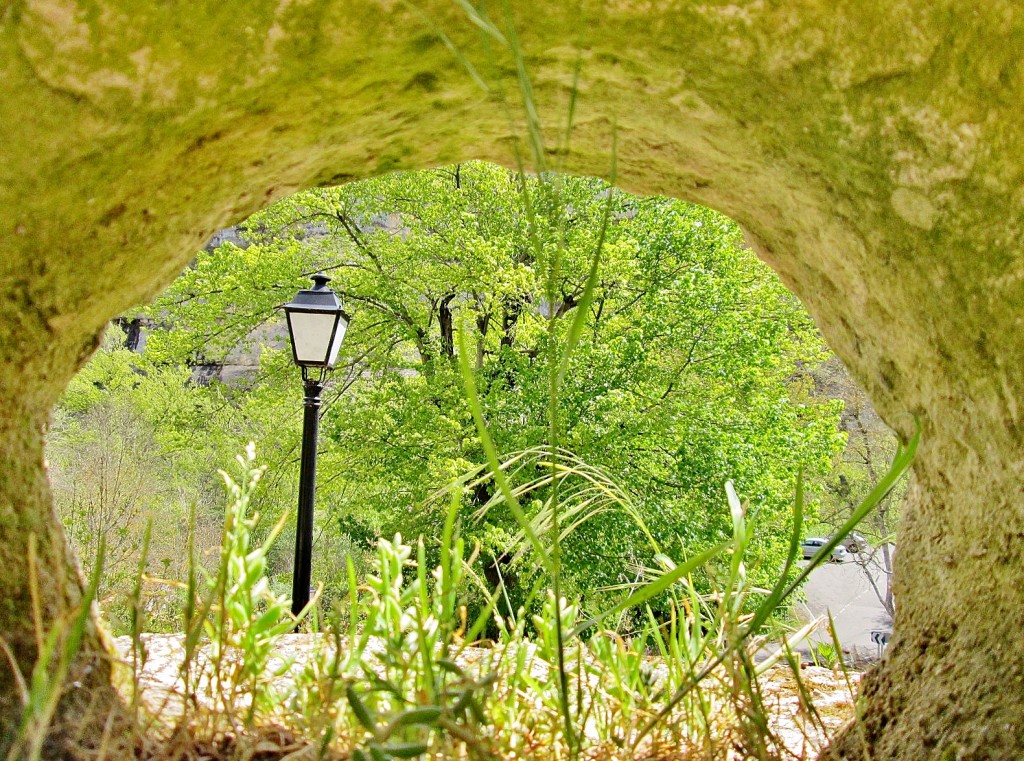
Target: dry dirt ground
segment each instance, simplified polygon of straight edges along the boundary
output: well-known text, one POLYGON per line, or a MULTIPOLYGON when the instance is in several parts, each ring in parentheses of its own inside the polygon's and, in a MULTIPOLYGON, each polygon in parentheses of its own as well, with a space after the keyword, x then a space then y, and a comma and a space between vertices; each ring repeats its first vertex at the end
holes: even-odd
MULTIPOLYGON (((848 677, 841 672, 814 666, 802 667, 800 676, 820 718, 820 723, 812 721, 802 703, 796 678, 787 666, 774 666, 760 680, 762 698, 771 729, 795 759, 813 758, 831 735, 854 715, 854 702, 851 688, 855 689, 861 674, 851 672, 848 677)), ((140 701, 147 714, 155 718, 154 727, 172 728, 183 714, 186 703, 182 667, 185 654, 182 635, 149 634, 142 637, 144 657, 136 675, 140 701)), ((273 655, 270 670, 280 664, 290 664, 292 672, 329 646, 320 635, 292 634, 282 637, 273 655)), ((120 636, 115 643, 126 667, 125 692, 130 700, 133 666, 132 639, 120 636)), ((212 698, 204 695, 208 680, 200 676, 199 688, 193 690, 192 703, 199 709, 216 710, 212 698)), ((468 648, 459 659, 466 665, 486 661, 489 651, 477 648, 468 648)), ((208 649, 203 647, 195 657, 191 673, 210 671, 208 649)), ((538 657, 532 657, 531 670, 536 677, 544 677, 549 666, 538 657)), ((286 688, 291 671, 287 670, 277 686, 286 688)))

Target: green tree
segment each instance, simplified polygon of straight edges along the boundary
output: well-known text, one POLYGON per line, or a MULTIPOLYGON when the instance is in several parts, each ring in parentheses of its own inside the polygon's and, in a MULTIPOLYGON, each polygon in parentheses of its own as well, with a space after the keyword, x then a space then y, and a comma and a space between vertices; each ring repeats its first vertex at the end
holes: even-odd
MULTIPOLYGON (((713 211, 666 199, 629 197, 594 179, 520 177, 492 164, 472 163, 299 193, 250 218, 244 227, 245 248, 229 244, 204 252, 149 312, 166 327, 150 337, 146 356, 155 363, 220 362, 247 344, 263 344, 260 374, 245 383, 191 388, 211 417, 194 416, 192 436, 209 445, 225 427, 237 439, 257 438, 279 486, 262 497, 267 510, 292 505, 300 395, 275 309, 322 269, 355 315, 324 407, 318 507, 324 543, 339 531, 347 548, 377 533, 436 536, 442 510, 429 496, 483 459, 456 368, 456 330, 466 330, 487 420, 500 450, 509 453, 540 445, 547 437, 549 315, 559 338, 578 306, 609 203, 611 218, 604 239, 598 288, 559 404, 563 445, 610 473, 632 494, 660 543, 676 556, 697 551, 726 534, 730 525, 721 487, 728 477, 761 513, 760 574, 769 579, 779 567, 795 473, 821 478, 841 443, 834 404, 812 401, 804 373, 827 355, 807 313, 745 246, 737 225, 713 211)), ((622 514, 602 514, 582 526, 564 549, 570 583, 584 591, 630 579, 650 553, 635 526, 622 514)), ((517 525, 503 510, 491 510, 481 522, 465 527, 507 581, 531 575, 531 563, 513 563, 517 525)), ((485 484, 469 496, 470 507, 484 505, 492 495, 485 484)))

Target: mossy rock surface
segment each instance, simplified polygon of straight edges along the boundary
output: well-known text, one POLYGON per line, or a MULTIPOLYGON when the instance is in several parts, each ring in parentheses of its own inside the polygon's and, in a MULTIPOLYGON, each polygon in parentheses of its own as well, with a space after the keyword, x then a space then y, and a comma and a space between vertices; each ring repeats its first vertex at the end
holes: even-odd
MULTIPOLYGON (((571 172, 608 175, 614 131, 620 184, 631 191, 671 195, 715 207, 740 221, 760 254, 798 294, 887 421, 906 436, 919 418, 925 434, 900 541, 896 638, 880 672, 868 682, 865 718, 833 752, 859 758, 864 741, 875 758, 1015 758, 1024 756, 1024 664, 1014 644, 1024 625, 1024 427, 1024 230, 1024 10, 1010 0, 835 3, 831 0, 550 4, 515 2, 515 19, 549 145, 559 145, 579 57, 578 117, 569 150, 551 158, 571 172)), ((486 35, 457 4, 311 0, 193 4, 97 0, 17 0, 0 7, 0 242, 0 402, 3 406, 0 447, 0 624, 23 668, 35 655, 27 605, 26 536, 35 531, 46 566, 45 604, 52 615, 76 601, 78 587, 48 497, 39 439, 50 408, 74 371, 87 359, 106 320, 164 288, 214 231, 299 188, 473 158, 515 163, 514 141, 524 133, 513 60, 500 41, 486 35)), ((0 677, 0 714, 11 721, 13 686, 6 671, 0 677)))

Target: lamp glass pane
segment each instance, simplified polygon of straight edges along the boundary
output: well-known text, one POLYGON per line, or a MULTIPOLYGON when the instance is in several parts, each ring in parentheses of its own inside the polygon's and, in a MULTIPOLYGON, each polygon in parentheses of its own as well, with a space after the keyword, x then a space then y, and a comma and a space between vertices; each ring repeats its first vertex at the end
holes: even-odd
POLYGON ((331 345, 327 361, 327 366, 332 369, 336 362, 338 353, 344 337, 347 327, 347 322, 344 318, 339 316, 338 324, 336 332, 334 336, 334 340, 331 345))
POLYGON ((333 348, 333 355, 337 355, 337 348, 330 345, 335 322, 340 317, 334 312, 289 312, 288 316, 291 335, 296 358, 299 364, 310 364, 323 365, 328 363, 329 354, 333 348))

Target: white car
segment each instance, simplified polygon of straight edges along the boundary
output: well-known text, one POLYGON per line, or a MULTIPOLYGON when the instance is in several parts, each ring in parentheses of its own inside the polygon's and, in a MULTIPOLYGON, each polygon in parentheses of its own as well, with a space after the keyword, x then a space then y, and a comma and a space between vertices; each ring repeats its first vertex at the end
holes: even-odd
MULTIPOLYGON (((822 538, 814 537, 805 539, 801 544, 804 559, 807 560, 812 558, 819 553, 829 540, 822 538)), ((833 549, 829 561, 840 563, 846 562, 851 555, 841 543, 833 549)))
POLYGON ((870 545, 866 537, 855 531, 845 536, 842 541, 842 544, 850 554, 864 553, 870 551, 870 545))

